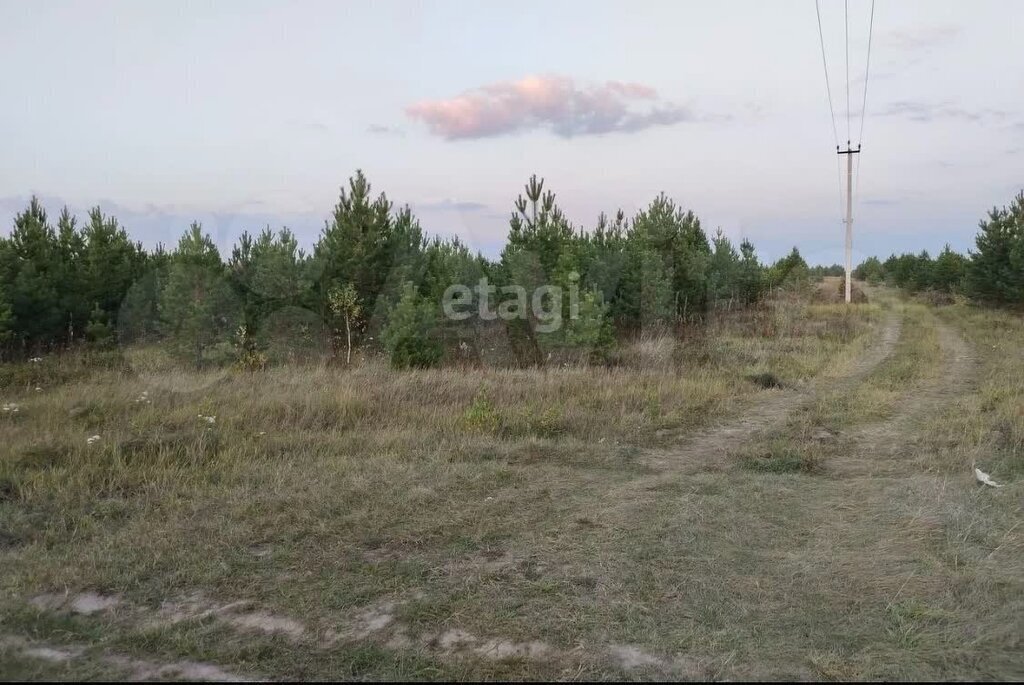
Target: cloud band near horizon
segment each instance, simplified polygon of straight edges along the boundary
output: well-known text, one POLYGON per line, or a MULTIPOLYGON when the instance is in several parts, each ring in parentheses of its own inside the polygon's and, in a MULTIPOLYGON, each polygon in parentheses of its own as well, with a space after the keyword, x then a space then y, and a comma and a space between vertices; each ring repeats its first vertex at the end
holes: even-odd
POLYGON ((697 119, 688 108, 662 100, 654 88, 642 84, 613 81, 580 87, 569 76, 528 76, 517 81, 490 84, 470 90, 450 99, 422 101, 408 107, 405 114, 426 124, 430 133, 448 140, 485 138, 544 128, 564 138, 619 132, 634 132, 657 126, 666 126, 697 119))

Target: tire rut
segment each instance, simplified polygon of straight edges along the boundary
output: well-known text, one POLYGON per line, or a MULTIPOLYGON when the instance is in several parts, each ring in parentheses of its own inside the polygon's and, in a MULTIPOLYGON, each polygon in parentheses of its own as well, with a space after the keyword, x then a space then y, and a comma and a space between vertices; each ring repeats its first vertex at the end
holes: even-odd
POLYGON ((169 680, 224 682, 265 682, 253 676, 227 671, 213 664, 192 661, 159 662, 111 653, 95 653, 90 647, 83 645, 52 644, 28 640, 19 636, 0 635, 0 647, 11 651, 22 658, 53 664, 65 664, 82 660, 91 660, 100 664, 107 669, 124 674, 127 679, 132 681, 169 680))
POLYGON ((772 494, 781 510, 786 511, 786 525, 758 526, 758 499, 733 503, 751 520, 751 528, 728 540, 758 562, 752 563, 754 584, 745 576, 725 577, 719 582, 730 589, 729 595, 745 599, 750 624, 771 625, 782 613, 790 622, 787 629, 760 635, 781 656, 756 664, 737 662, 723 675, 727 678, 750 677, 749 668, 758 679, 821 678, 812 655, 825 653, 822 640, 803 651, 792 652, 793 636, 812 634, 867 645, 862 649, 831 657, 838 672, 854 678, 878 668, 878 651, 892 648, 877 639, 892 627, 900 602, 909 602, 908 606, 943 606, 953 575, 938 555, 944 537, 941 506, 949 478, 922 470, 919 461, 901 458, 914 449, 924 428, 921 420, 943 411, 976 379, 976 364, 969 346, 951 327, 935 322, 943 361, 941 371, 901 401, 895 414, 884 422, 855 429, 829 448, 824 473, 783 484, 772 494), (793 588, 792 580, 799 579, 799 590, 793 588))
POLYGON ((721 463, 721 458, 738 450, 756 438, 778 428, 799 407, 813 400, 827 385, 830 389, 851 387, 860 382, 892 354, 899 339, 903 322, 901 314, 894 311, 885 318, 879 340, 854 363, 841 378, 817 379, 806 389, 795 391, 775 391, 753 404, 738 419, 693 433, 684 444, 666 450, 649 453, 643 463, 661 471, 677 469, 682 465, 698 464, 704 467, 721 463))
POLYGON ((636 502, 644 499, 643 495, 677 479, 681 475, 699 472, 720 471, 732 468, 726 456, 738 451, 751 442, 777 429, 795 410, 813 400, 827 385, 830 389, 851 386, 859 382, 892 354, 899 339, 903 323, 902 311, 892 311, 885 318, 877 341, 838 378, 818 378, 803 390, 768 391, 735 419, 689 435, 684 443, 669 449, 648 451, 638 459, 641 464, 655 470, 651 474, 629 480, 617 487, 604 491, 599 511, 590 511, 595 516, 616 518, 622 510, 634 507, 636 502))
POLYGON ((948 325, 936 319, 937 336, 944 360, 941 371, 921 387, 902 398, 895 414, 883 422, 870 424, 853 430, 839 442, 842 447, 829 462, 829 471, 837 477, 876 476, 888 473, 904 473, 908 466, 899 459, 900 454, 917 444, 917 425, 922 418, 935 414, 973 386, 977 375, 977 361, 970 347, 959 334, 948 325))

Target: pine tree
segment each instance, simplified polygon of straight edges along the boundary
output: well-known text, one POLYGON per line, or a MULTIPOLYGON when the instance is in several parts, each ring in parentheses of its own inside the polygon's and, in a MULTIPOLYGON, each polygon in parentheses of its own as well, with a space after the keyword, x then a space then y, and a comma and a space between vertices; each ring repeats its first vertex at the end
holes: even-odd
POLYGON ((114 343, 114 329, 109 320, 108 313, 97 304, 93 308, 88 321, 85 327, 85 335, 90 344, 96 347, 108 347, 114 343))
POLYGON ((0 345, 6 345, 13 336, 13 317, 11 305, 7 297, 5 288, 2 282, 0 282, 0 345))
POLYGON ((94 313, 97 307, 103 313, 101 319, 114 330, 117 316, 132 284, 141 274, 145 258, 141 246, 133 242, 116 218, 105 216, 98 206, 89 211, 89 222, 82 228, 82 260, 78 271, 86 304, 90 309, 89 319, 95 319, 94 313))
POLYGON ((877 257, 870 257, 865 260, 854 270, 853 275, 855 279, 859 280, 866 281, 872 284, 879 284, 884 278, 884 267, 877 257))
POLYGON ((257 331, 269 315, 275 311, 287 307, 299 307, 305 304, 310 287, 306 257, 293 233, 285 227, 275 234, 268 226, 254 241, 247 231, 243 233, 235 247, 227 266, 230 282, 239 301, 244 303, 244 314, 245 324, 249 332, 257 331))
MULTIPOLYGON (((699 220, 692 211, 685 212, 662 193, 644 210, 637 214, 632 223, 629 239, 640 249, 652 248, 659 253, 672 274, 674 306, 676 316, 686 319, 699 315, 706 310, 708 299, 708 271, 711 254, 711 248, 699 220)), ((635 283, 639 280, 635 275, 631 280, 635 283)))
POLYGON ((757 257, 754 246, 745 238, 741 243, 740 248, 741 259, 739 267, 738 284, 740 295, 744 303, 751 304, 757 301, 762 297, 765 286, 765 279, 764 270, 757 257))
POLYGON ((655 249, 642 249, 639 255, 640 266, 639 270, 640 278, 639 288, 635 293, 638 298, 639 324, 644 329, 663 329, 670 324, 675 314, 674 307, 673 276, 671 268, 666 266, 663 258, 655 249))
POLYGON ((713 240, 713 252, 709 262, 708 291, 711 303, 726 300, 731 302, 739 296, 739 289, 740 256, 722 230, 718 229, 713 240))
POLYGON ((191 361, 197 367, 202 367, 219 348, 226 352, 230 345, 230 340, 240 321, 241 309, 227 281, 217 248, 198 223, 193 223, 188 232, 182 237, 176 250, 172 256, 166 285, 163 289, 160 302, 160 312, 172 349, 191 361))
POLYGON ((768 282, 771 288, 799 288, 806 284, 809 278, 809 269, 807 264, 795 246, 787 256, 779 260, 768 269, 768 282))
POLYGON ((85 246, 85 242, 77 227, 77 221, 65 206, 61 212, 57 228, 58 234, 59 274, 56 281, 60 284, 60 307, 65 325, 66 341, 71 342, 83 334, 90 312, 83 269, 85 246))
POLYGON ((152 252, 143 254, 143 262, 140 275, 128 290, 117 316, 117 332, 118 342, 123 345, 128 344, 152 342, 158 339, 162 330, 160 315, 160 302, 165 285, 168 279, 171 257, 162 244, 158 244, 152 252))
MULTIPOLYGON (((427 300, 433 302, 442 302, 446 291, 450 286, 458 284, 473 288, 488 272, 488 262, 479 254, 473 255, 465 245, 456 238, 445 240, 436 238, 428 243, 423 255, 423 277, 420 282, 419 293, 427 300)), ((473 342, 479 352, 480 338, 485 323, 477 316, 471 315, 467 320, 453 320, 443 317, 439 320, 438 334, 445 344, 457 344, 464 349, 463 355, 467 353, 466 344, 467 339, 473 342)))
POLYGON ((970 294, 981 300, 1001 304, 1024 304, 1024 190, 1014 198, 1009 207, 995 208, 989 212, 988 219, 979 224, 979 232, 976 238, 976 252, 972 252, 967 281, 970 294))
MULTIPOLYGON (((564 331, 559 327, 555 330, 545 330, 550 322, 542 321, 532 307, 532 296, 539 288, 550 286, 562 286, 562 298, 566 298, 570 275, 574 278, 574 285, 578 286, 580 259, 576 249, 580 241, 574 229, 557 204, 555 195, 551 190, 544 191, 544 180, 532 175, 524 188, 525 196, 521 194, 517 197, 510 219, 510 229, 507 242, 502 252, 498 272, 499 286, 515 286, 525 290, 531 302, 524 318, 516 317, 505 321, 506 330, 513 348, 521 358, 533 363, 541 363, 553 349, 564 343, 564 331)), ((564 299, 557 302, 546 302, 545 307, 551 311, 564 311, 564 299)), ((518 301, 518 296, 508 295, 500 306, 508 307, 518 301)))
POLYGON ((597 225, 590 237, 587 262, 584 266, 583 285, 600 293, 609 307, 609 316, 612 320, 621 324, 626 324, 628 307, 624 300, 624 291, 628 269, 629 257, 629 244, 627 239, 628 223, 623 212, 619 210, 613 220, 609 221, 608 217, 603 213, 599 216, 597 225))
POLYGON ((61 307, 60 276, 60 252, 56 234, 48 222, 46 211, 34 196, 27 209, 16 216, 11 236, 7 242, 3 261, 4 281, 8 286, 13 330, 24 346, 30 348, 52 345, 63 338, 63 319, 61 307))
POLYGON ((923 250, 922 252, 912 258, 909 282, 906 287, 912 292, 918 292, 932 288, 934 280, 933 273, 934 262, 927 251, 923 250))
POLYGON ((443 350, 436 336, 438 313, 436 304, 422 298, 418 293, 415 285, 410 282, 405 284, 402 295, 390 314, 387 324, 382 333, 383 342, 390 355, 391 364, 396 368, 427 368, 435 365, 442 358, 443 350))
POLYGON ((519 195, 515 203, 515 209, 510 219, 510 230, 507 243, 502 253, 502 261, 506 262, 516 253, 528 252, 535 256, 546 279, 553 278, 563 253, 572 245, 576 236, 573 228, 556 203, 554 192, 544 190, 544 180, 533 175, 525 187, 526 197, 519 195))
POLYGON ((373 321, 382 321, 391 301, 399 297, 405 280, 416 281, 419 276, 417 263, 424 245, 422 230, 407 207, 392 216, 392 206, 383 193, 371 200, 371 187, 361 171, 357 171, 356 176, 350 179, 347 191, 343 189, 331 220, 327 222, 314 251, 314 260, 322 313, 327 314, 326 294, 333 288, 351 282, 359 297, 360 310, 372 315, 373 321))
POLYGON ((582 361, 599 361, 615 343, 610 320, 607 315, 608 307, 602 300, 600 293, 592 290, 582 293, 577 311, 567 320, 564 336, 566 346, 576 351, 582 361))
POLYGON ((967 270, 967 259, 954 251, 947 244, 936 258, 932 267, 931 287, 943 292, 951 293, 960 291, 967 270))

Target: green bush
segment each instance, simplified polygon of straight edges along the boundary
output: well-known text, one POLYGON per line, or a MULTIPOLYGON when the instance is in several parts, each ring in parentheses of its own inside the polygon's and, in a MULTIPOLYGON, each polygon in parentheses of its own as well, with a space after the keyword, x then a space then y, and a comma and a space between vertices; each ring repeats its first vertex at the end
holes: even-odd
POLYGON ((435 304, 421 298, 412 283, 406 283, 398 303, 391 311, 387 324, 382 334, 383 343, 389 353, 392 366, 399 369, 416 368, 428 368, 437 364, 443 356, 443 348, 437 336, 437 316, 435 304))
POLYGON ((460 418, 460 425, 469 432, 488 433, 496 433, 500 426, 500 416, 486 396, 481 393, 476 396, 471 405, 460 418))

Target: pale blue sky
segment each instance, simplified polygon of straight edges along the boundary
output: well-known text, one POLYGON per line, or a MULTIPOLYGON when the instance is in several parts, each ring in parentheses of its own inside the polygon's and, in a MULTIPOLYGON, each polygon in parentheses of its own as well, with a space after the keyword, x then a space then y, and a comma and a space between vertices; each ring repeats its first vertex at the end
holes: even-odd
MULTIPOLYGON (((600 210, 633 212, 662 190, 734 238, 749 237, 768 259, 796 244, 814 262, 841 262, 842 226, 833 133, 825 90, 814 2, 507 2, 0 2, 0 220, 5 231, 30 194, 39 194, 54 213, 64 202, 80 213, 97 202, 146 243, 173 243, 190 220, 199 219, 224 249, 244 230, 288 224, 311 246, 347 177, 358 167, 395 202, 411 204, 427 231, 459 236, 492 256, 503 241, 512 201, 531 172, 545 177, 571 219, 590 228, 600 210), (527 77, 564 85, 564 98, 542 112, 521 85, 527 77), (454 129, 453 108, 479 115, 498 128, 454 129), (653 96, 624 95, 608 82, 624 83, 653 96)), ((1024 184, 1024 3, 1008 0, 970 3, 878 0, 855 226, 858 254, 971 246, 977 222, 994 204, 1004 205, 1024 184)), ((821 0, 840 137, 847 137, 842 1, 821 0)), ((870 0, 850 1, 853 137, 856 144, 870 0)))

